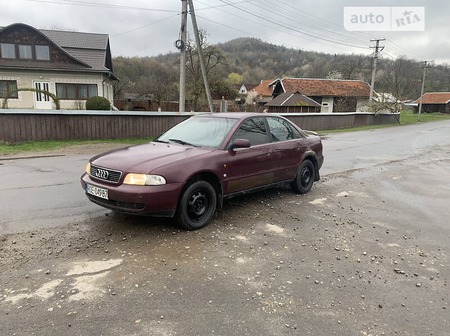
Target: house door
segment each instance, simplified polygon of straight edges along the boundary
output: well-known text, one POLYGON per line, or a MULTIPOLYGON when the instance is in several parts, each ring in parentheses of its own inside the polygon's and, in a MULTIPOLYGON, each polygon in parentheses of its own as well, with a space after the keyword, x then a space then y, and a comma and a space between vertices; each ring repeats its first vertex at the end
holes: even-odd
MULTIPOLYGON (((52 109, 53 107, 53 99, 49 96, 41 92, 35 92, 34 95, 35 108, 38 109, 52 109)), ((39 90, 49 91, 49 82, 34 82, 34 89, 39 90)))

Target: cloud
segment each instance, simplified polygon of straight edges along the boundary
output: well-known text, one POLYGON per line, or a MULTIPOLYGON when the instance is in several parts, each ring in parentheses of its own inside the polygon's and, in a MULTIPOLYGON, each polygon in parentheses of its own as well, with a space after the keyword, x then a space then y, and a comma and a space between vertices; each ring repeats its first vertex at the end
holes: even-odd
MULTIPOLYGON (((348 0, 344 1, 316 0, 298 0, 273 2, 268 0, 194 0, 199 26, 207 31, 210 43, 224 42, 239 37, 255 37, 270 43, 299 49, 337 53, 360 53, 368 55, 373 51, 369 47, 371 38, 386 38, 383 56, 393 58, 403 55, 419 60, 433 60, 450 63, 450 46, 446 38, 448 31, 448 18, 450 14, 450 4, 446 2, 415 0, 400 0, 395 2, 384 0, 348 0), (418 6, 425 7, 426 22, 424 32, 346 32, 343 26, 343 12, 345 6, 418 6)), ((2 14, 0 18, 0 27, 19 22, 26 23, 37 28, 64 29, 77 31, 109 34, 113 56, 153 56, 176 51, 173 43, 178 39, 181 22, 181 1, 117 0, 113 3, 106 0, 98 0, 94 3, 84 0, 74 2, 59 0, 17 0, 13 1, 2 1, 2 14)), ((192 25, 189 20, 188 25, 191 29, 192 25)))

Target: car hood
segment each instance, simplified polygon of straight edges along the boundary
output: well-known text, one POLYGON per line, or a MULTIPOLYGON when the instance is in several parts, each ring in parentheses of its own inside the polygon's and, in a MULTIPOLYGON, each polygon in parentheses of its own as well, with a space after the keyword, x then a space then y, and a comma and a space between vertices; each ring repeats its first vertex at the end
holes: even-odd
POLYGON ((125 172, 146 173, 150 173, 155 169, 182 160, 205 154, 216 150, 212 148, 185 146, 183 145, 152 142, 148 143, 148 144, 133 146, 112 151, 99 155, 91 159, 92 164, 106 168, 118 170, 125 172))

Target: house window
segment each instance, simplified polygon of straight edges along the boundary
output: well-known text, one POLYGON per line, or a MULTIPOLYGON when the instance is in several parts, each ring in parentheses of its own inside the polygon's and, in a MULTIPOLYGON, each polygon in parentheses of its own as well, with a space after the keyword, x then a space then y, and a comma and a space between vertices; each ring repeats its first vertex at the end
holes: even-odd
POLYGON ((15 46, 14 44, 6 43, 0 43, 0 52, 1 58, 13 59, 16 58, 15 46))
POLYGON ((33 58, 32 51, 32 46, 30 45, 20 45, 18 46, 19 54, 19 58, 22 59, 31 59, 33 58))
POLYGON ((17 81, 13 80, 0 80, 0 98, 4 98, 8 96, 10 97, 8 98, 18 98, 17 85, 17 81), (11 92, 15 92, 13 93, 11 95, 11 92))
POLYGON ((94 96, 98 96, 98 90, 96 84, 76 84, 56 83, 56 94, 59 99, 68 100, 86 100, 94 96))
POLYGON ((50 60, 50 53, 49 46, 45 45, 37 45, 35 46, 36 56, 36 60, 50 60))

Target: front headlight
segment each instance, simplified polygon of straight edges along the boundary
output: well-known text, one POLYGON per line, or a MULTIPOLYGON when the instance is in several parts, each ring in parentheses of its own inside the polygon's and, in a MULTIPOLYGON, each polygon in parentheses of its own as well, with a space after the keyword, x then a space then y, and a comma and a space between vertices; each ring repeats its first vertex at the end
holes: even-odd
POLYGON ((162 185, 166 184, 166 181, 164 177, 157 175, 150 175, 142 174, 130 173, 126 175, 123 183, 125 184, 132 185, 162 185))
POLYGON ((91 167, 91 165, 89 161, 86 166, 86 168, 85 172, 89 175, 90 175, 91 167))

